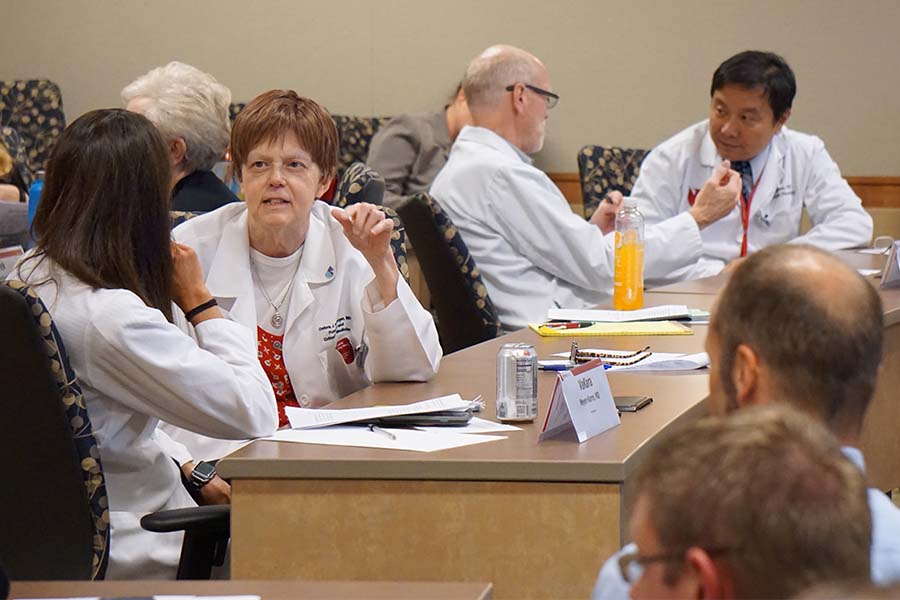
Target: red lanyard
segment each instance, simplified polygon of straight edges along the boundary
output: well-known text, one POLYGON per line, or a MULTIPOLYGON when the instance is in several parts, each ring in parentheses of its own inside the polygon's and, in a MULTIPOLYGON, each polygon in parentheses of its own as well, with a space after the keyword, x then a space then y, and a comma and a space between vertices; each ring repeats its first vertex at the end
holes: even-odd
POLYGON ((756 192, 758 186, 762 178, 764 172, 764 168, 751 191, 749 198, 744 198, 742 192, 741 195, 742 200, 741 207, 741 214, 743 229, 743 236, 740 256, 743 257, 747 256, 748 242, 749 216, 751 204, 756 192))

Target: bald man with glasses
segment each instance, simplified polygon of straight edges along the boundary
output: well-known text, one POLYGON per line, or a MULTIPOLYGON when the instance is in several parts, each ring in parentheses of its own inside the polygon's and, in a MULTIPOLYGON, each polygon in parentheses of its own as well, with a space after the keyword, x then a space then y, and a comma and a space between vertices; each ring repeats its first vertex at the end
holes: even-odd
MULTIPOLYGON (((554 92, 548 70, 538 58, 522 49, 503 45, 489 47, 469 64, 462 83, 474 124, 463 128, 453 145, 448 161, 431 186, 431 193, 452 218, 479 267, 504 329, 509 332, 543 320, 551 307, 584 308, 611 300, 614 257, 613 231, 618 202, 603 202, 589 222, 572 213, 564 196, 545 173, 533 166, 531 156, 542 149, 549 112, 561 98, 554 92)), ((699 230, 733 210, 740 188, 740 176, 725 166, 716 172, 690 212, 682 213, 645 231, 645 272, 648 277, 661 276, 695 262, 703 249, 699 230)))

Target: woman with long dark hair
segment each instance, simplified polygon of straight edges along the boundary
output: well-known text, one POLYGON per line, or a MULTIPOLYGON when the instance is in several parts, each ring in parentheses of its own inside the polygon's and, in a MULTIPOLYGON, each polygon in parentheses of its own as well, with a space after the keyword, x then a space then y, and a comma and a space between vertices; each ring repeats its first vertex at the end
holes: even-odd
POLYGON ((232 440, 273 434, 278 421, 272 389, 257 359, 251 330, 223 317, 205 286, 197 257, 191 249, 169 241, 170 172, 164 144, 155 127, 145 117, 119 109, 90 111, 72 123, 63 133, 51 158, 34 228, 40 242, 24 257, 10 276, 28 282, 48 306, 82 386, 106 477, 111 531, 109 578, 173 578, 178 561, 181 535, 149 533, 140 529, 139 520, 144 513, 194 505, 168 452, 171 442, 156 427, 160 419, 198 433, 232 440), (196 341, 171 324, 172 301, 185 312, 195 329, 196 341))

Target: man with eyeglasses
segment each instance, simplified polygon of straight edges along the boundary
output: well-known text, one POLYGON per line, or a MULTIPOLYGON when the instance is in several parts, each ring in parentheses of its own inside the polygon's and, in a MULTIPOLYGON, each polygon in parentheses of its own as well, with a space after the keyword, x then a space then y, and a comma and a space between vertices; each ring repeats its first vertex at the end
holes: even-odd
POLYGON ((709 417, 679 430, 651 450, 632 480, 636 496, 631 525, 637 549, 619 558, 618 565, 623 577, 632 582, 632 599, 697 598, 788 598, 822 582, 867 580, 872 529, 863 474, 842 453, 837 441, 825 428, 800 412, 784 405, 750 408, 725 418, 709 417))
MULTIPOLYGON (((488 48, 468 65, 462 84, 474 125, 463 128, 451 149, 449 159, 432 184, 431 193, 451 217, 480 270, 504 330, 515 330, 545 319, 551 307, 584 308, 607 301, 611 298, 614 249, 613 236, 604 236, 613 229, 617 203, 604 201, 588 222, 573 213, 561 192, 545 173, 533 166, 530 156, 543 147, 547 118, 560 97, 553 91, 548 70, 535 56, 519 48, 501 45, 488 48)), ((702 245, 699 230, 734 209, 741 177, 725 165, 705 184, 703 194, 691 211, 645 229, 645 272, 649 277, 660 276, 698 261, 702 245)))
MULTIPOLYGON (((706 348, 711 360, 709 405, 713 412, 721 415, 749 406, 778 403, 789 404, 824 424, 843 445, 843 453, 863 472, 865 462, 858 446, 865 413, 874 391, 882 355, 883 323, 882 301, 872 285, 837 258, 820 249, 799 243, 767 247, 739 264, 717 300, 706 337, 706 348)), ((900 581, 900 511, 883 492, 874 488, 868 490, 868 504, 872 516, 871 579, 880 585, 900 581)), ((618 558, 635 550, 631 543, 603 564, 592 598, 597 599, 626 599, 630 591, 618 568, 618 558)), ((704 468, 698 468, 697 482, 710 477, 704 468)))
POLYGON ((740 202, 729 214, 702 232, 703 254, 697 263, 662 278, 649 278, 652 285, 716 275, 726 264, 767 246, 791 241, 811 244, 831 251, 869 245, 873 231, 872 219, 846 181, 820 138, 786 128, 796 90, 794 73, 782 57, 771 52, 745 51, 729 58, 716 69, 711 82, 709 118, 691 126, 658 145, 646 156, 631 195, 639 200, 639 207, 648 225, 661 222, 692 207, 704 182, 723 159, 729 160, 742 179, 740 202), (801 236, 801 221, 804 211, 813 227, 801 236))

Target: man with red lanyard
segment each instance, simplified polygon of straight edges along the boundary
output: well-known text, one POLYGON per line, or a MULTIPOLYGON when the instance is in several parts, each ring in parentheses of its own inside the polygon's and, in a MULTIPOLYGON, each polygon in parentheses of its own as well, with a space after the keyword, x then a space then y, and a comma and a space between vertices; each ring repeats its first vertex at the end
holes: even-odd
POLYGON ((820 138, 785 128, 797 87, 793 72, 783 58, 770 52, 745 51, 724 61, 712 76, 710 118, 687 128, 653 149, 643 163, 631 196, 639 198, 639 208, 649 226, 690 209, 699 191, 718 165, 729 160, 731 169, 741 174, 742 190, 740 202, 733 212, 702 230, 703 254, 698 262, 651 284, 659 284, 714 275, 733 260, 770 245, 792 241, 811 244, 831 251, 868 245, 872 235, 872 220, 830 156, 820 138), (805 208, 812 228, 800 236, 801 217, 805 208))

